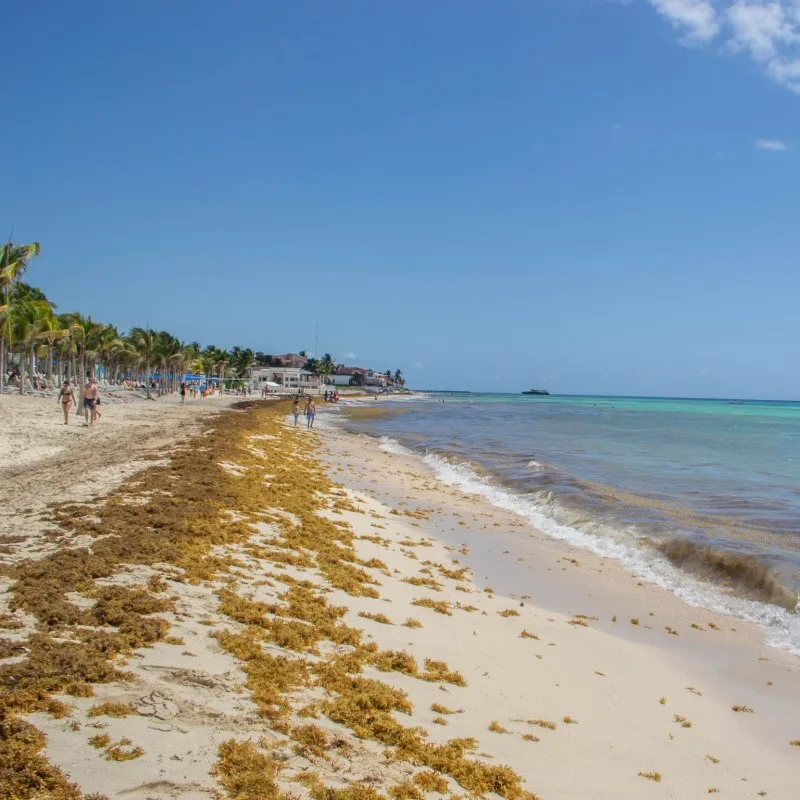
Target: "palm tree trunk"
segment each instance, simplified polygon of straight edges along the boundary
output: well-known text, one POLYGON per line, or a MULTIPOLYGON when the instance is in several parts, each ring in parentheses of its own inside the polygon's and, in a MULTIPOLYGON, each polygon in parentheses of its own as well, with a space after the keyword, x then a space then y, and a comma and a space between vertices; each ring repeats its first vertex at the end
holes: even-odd
POLYGON ((5 336, 0 333, 0 393, 3 392, 5 379, 5 336))
POLYGON ((145 375, 146 397, 148 400, 152 399, 150 389, 150 361, 146 361, 145 370, 146 370, 145 375))
POLYGON ((46 376, 48 383, 53 383, 53 347, 52 342, 48 343, 47 358, 47 365, 46 376))

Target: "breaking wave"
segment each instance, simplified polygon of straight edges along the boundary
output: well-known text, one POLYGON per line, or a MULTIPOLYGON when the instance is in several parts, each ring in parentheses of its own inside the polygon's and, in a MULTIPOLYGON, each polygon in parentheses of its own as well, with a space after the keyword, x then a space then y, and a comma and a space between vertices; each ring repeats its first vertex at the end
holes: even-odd
POLYGON ((495 506, 524 518, 537 530, 575 546, 618 561, 635 576, 670 591, 686 603, 755 622, 765 628, 768 644, 800 654, 800 608, 797 597, 764 565, 755 558, 728 553, 681 539, 674 539, 660 543, 639 535, 634 529, 610 525, 586 515, 579 515, 560 506, 549 491, 527 496, 516 493, 480 474, 467 463, 456 463, 430 451, 421 456, 386 436, 380 438, 381 449, 390 453, 421 458, 442 482, 467 494, 480 496, 495 506))
POLYGON ((704 580, 716 582, 761 602, 771 603, 792 611, 797 607, 798 601, 797 595, 781 583, 779 579, 770 568, 753 556, 741 554, 702 545, 686 538, 673 538, 656 544, 658 548, 675 565, 698 576, 704 580))

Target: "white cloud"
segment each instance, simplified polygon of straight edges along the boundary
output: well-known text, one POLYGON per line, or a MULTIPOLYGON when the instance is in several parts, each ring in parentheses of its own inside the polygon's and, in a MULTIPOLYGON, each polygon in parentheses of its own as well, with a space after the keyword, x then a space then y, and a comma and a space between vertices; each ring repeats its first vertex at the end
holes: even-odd
POLYGON ((416 369, 420 369, 424 367, 424 364, 421 362, 414 362, 412 366, 416 369))
POLYGON ((357 358, 356 354, 352 352, 349 352, 344 355, 345 360, 354 360, 357 358))
POLYGON ((787 145, 785 142, 778 140, 769 140, 763 139, 758 141, 756 145, 757 149, 776 152, 782 152, 788 150, 787 145))
POLYGON ((721 51, 745 53, 773 80, 800 95, 800 0, 647 0, 654 8, 684 34, 684 42, 696 44, 716 44, 721 51))
POLYGON ((704 42, 712 39, 719 33, 720 27, 716 12, 711 0, 650 0, 651 5, 655 7, 659 13, 668 18, 673 25, 684 33, 687 40, 704 42))
POLYGON ((732 29, 730 44, 733 48, 748 51, 756 61, 769 62, 778 57, 780 48, 784 45, 796 44, 800 40, 800 36, 788 15, 788 11, 779 0, 770 0, 770 2, 736 2, 726 13, 732 29))

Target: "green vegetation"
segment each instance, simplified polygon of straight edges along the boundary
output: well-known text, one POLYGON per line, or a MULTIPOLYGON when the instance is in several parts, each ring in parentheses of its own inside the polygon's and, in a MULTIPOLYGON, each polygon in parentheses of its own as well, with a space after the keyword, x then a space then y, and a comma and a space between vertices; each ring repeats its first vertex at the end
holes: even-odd
MULTIPOLYGON (((53 385, 68 379, 80 386, 88 374, 97 375, 100 367, 108 380, 115 384, 126 377, 144 384, 147 397, 151 397, 150 377, 156 372, 160 375, 155 388, 159 395, 176 390, 184 374, 190 372, 203 375, 207 381, 214 377, 227 386, 237 386, 252 373, 253 368, 280 365, 280 361, 272 356, 237 346, 228 351, 212 345, 203 347, 197 342, 183 342, 168 331, 157 331, 137 326, 124 335, 112 324, 95 321, 79 312, 56 313, 57 306, 40 289, 22 282, 30 261, 41 253, 40 243, 20 244, 9 242, 0 249, 0 393, 10 368, 19 373, 19 393, 23 395, 40 367, 44 367, 46 384, 53 385)), ((310 358, 305 368, 321 376, 332 374, 337 365, 327 352, 321 359, 310 358)), ((387 370, 386 374, 399 386, 405 385, 402 373, 398 368, 393 375, 387 370)))

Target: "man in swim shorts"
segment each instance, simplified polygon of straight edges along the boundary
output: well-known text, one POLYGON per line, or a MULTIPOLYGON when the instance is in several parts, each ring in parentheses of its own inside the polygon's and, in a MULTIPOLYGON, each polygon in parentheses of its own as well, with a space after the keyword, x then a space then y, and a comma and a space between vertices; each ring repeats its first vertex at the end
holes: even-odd
POLYGON ((83 402, 85 421, 86 426, 94 424, 96 417, 96 406, 98 398, 98 390, 94 379, 89 378, 84 388, 83 395, 83 402))
POLYGON ((313 427, 316 411, 315 405, 312 397, 309 397, 305 408, 305 412, 307 419, 307 426, 310 430, 313 427))

